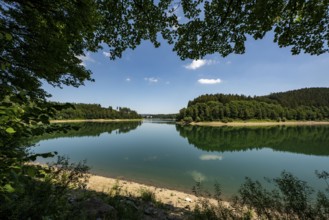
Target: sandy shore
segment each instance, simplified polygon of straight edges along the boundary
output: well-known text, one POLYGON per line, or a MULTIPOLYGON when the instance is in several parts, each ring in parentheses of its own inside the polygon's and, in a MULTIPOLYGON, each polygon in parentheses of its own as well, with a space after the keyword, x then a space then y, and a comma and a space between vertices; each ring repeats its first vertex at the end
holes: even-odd
MULTIPOLYGON (((197 197, 191 194, 186 193, 174 190, 165 189, 138 183, 129 181, 93 175, 91 175, 88 185, 88 189, 106 193, 114 193, 114 188, 120 188, 120 194, 126 196, 133 196, 138 197, 141 195, 141 191, 144 190, 154 192, 157 201, 174 206, 180 208, 186 208, 187 206, 193 209, 198 199, 197 197)), ((209 202, 216 204, 216 201, 213 199, 209 199, 209 202)), ((228 205, 230 203, 224 202, 228 205)))
POLYGON ((50 123, 66 123, 83 122, 124 122, 137 121, 141 121, 144 119, 69 119, 67 120, 50 120, 50 123))
POLYGON ((191 125, 204 126, 238 126, 236 127, 243 126, 281 126, 286 125, 293 126, 297 126, 308 125, 306 126, 315 125, 329 125, 329 121, 298 121, 278 122, 231 122, 225 123, 221 122, 217 121, 219 122, 192 122, 191 125))

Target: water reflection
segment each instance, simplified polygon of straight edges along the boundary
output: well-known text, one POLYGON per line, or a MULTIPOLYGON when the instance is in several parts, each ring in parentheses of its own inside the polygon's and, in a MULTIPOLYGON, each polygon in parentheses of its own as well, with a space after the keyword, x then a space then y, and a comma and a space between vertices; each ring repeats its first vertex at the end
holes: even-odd
POLYGON ((37 142, 41 140, 45 140, 58 138, 69 137, 95 137, 99 136, 104 133, 111 134, 113 133, 118 134, 128 133, 133 130, 138 129, 136 128, 142 124, 142 122, 140 121, 129 121, 125 122, 93 122, 75 123, 71 123, 72 129, 64 133, 62 132, 53 133, 44 135, 35 139, 34 138, 34 142, 37 142))
MULTIPOLYGON (((277 127, 201 127, 181 126, 168 123, 145 122, 81 123, 79 131, 71 131, 65 134, 54 134, 41 137, 36 147, 32 148, 36 153, 42 153, 56 151, 61 155, 68 155, 73 163, 86 159, 94 174, 119 178, 124 178, 161 187, 166 187, 189 192, 196 181, 201 181, 207 189, 211 190, 215 182, 219 182, 223 188, 224 194, 228 196, 234 194, 247 176, 253 179, 261 179, 265 176, 271 178, 277 177, 284 170, 294 173, 297 177, 310 183, 315 189, 323 189, 323 182, 316 179, 313 171, 327 169, 329 162, 329 126, 277 127)), ((40 158, 39 162, 48 162, 40 158)))
MULTIPOLYGON (((186 138, 189 143, 202 150, 218 152, 235 151, 242 151, 254 149, 270 148, 276 151, 299 153, 310 155, 329 155, 329 126, 285 126, 263 127, 214 127, 192 126, 184 126, 176 125, 176 129, 182 137, 186 138)), ((201 159, 205 160, 218 159, 223 159, 221 158, 214 158, 211 154, 210 156, 204 155, 201 159)))

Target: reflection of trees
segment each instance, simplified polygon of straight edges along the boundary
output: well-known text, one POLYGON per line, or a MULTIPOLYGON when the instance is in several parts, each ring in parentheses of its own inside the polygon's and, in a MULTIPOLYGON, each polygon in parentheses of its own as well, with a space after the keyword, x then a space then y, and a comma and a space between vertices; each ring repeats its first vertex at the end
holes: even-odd
POLYGON ((52 133, 41 136, 36 139, 33 140, 34 143, 39 142, 37 141, 44 140, 64 137, 73 137, 94 136, 98 136, 101 134, 106 132, 110 134, 113 132, 118 133, 127 133, 135 129, 143 123, 140 121, 131 121, 129 122, 93 122, 79 123, 69 124, 73 127, 65 133, 62 132, 58 133, 52 133))
POLYGON ((229 151, 238 151, 252 149, 260 149, 266 147, 272 148, 274 150, 316 155, 329 155, 329 126, 286 126, 264 127, 211 127, 189 126, 184 126, 176 125, 176 129, 182 137, 187 138, 188 142, 198 148, 208 151, 216 151, 220 152, 229 151))

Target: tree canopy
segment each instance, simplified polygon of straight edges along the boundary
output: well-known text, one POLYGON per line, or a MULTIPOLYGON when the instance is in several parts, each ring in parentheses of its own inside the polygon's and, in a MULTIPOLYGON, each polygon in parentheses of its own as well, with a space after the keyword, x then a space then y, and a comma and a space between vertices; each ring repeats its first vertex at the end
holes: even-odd
POLYGON ((255 96, 253 97, 241 95, 226 94, 210 94, 202 95, 189 102, 187 108, 181 109, 177 117, 177 120, 183 120, 187 122, 194 121, 213 121, 244 120, 256 119, 261 120, 276 120, 280 121, 291 120, 329 120, 329 88, 306 88, 304 89, 295 90, 279 93, 275 93, 265 96, 255 96))
POLYGON ((181 59, 199 59, 208 54, 218 53, 224 57, 232 53, 241 54, 245 52, 245 43, 248 38, 261 39, 269 32, 274 32, 274 41, 281 47, 290 47, 293 55, 302 52, 318 55, 328 52, 329 26, 328 0, 286 0, 264 1, 242 0, 182 0, 178 2, 171 0, 161 0, 157 1, 149 0, 81 0, 77 1, 65 0, 56 1, 46 0, 35 1, 29 0, 3 0, 0 5, 0 28, 1 96, 14 92, 23 92, 33 97, 45 97, 46 93, 41 88, 42 83, 47 82, 55 86, 67 85, 76 86, 82 85, 85 80, 92 80, 90 71, 81 64, 81 57, 87 51, 96 51, 107 44, 112 59, 119 58, 126 49, 134 49, 144 40, 150 40, 156 47, 160 46, 160 37, 173 45, 173 49, 181 59))

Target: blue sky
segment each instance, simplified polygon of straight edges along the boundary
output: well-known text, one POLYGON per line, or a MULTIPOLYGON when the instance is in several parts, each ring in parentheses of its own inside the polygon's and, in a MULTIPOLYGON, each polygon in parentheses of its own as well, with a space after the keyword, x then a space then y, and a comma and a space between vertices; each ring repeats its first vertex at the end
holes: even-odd
POLYGON ((122 58, 113 61, 108 58, 106 49, 95 53, 87 53, 82 59, 85 66, 92 71, 95 82, 89 82, 78 88, 66 87, 62 89, 44 85, 44 89, 53 95, 49 100, 64 102, 89 103, 97 103, 105 107, 128 107, 135 110, 139 113, 176 113, 182 108, 186 106, 188 101, 193 99, 200 95, 214 93, 254 95, 266 95, 272 92, 279 92, 308 87, 329 87, 329 55, 314 56, 303 54, 292 56, 289 48, 280 48, 273 42, 272 37, 266 37, 262 40, 248 40, 246 44, 246 53, 242 55, 233 54, 223 58, 217 54, 207 56, 203 59, 195 61, 191 60, 182 61, 172 50, 172 46, 164 42, 159 48, 154 48, 150 42, 144 42, 134 50, 125 51, 122 58))

